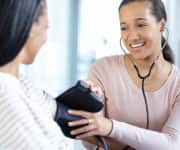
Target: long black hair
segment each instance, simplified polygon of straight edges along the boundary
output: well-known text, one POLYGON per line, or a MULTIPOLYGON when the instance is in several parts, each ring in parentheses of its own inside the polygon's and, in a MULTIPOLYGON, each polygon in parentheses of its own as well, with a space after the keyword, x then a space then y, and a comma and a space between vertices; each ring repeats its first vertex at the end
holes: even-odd
MULTIPOLYGON (((129 3, 136 2, 149 2, 151 5, 151 7, 150 7, 152 15, 155 16, 155 17, 158 22, 162 20, 160 19, 165 19, 166 22, 167 20, 167 15, 164 4, 162 1, 163 0, 123 0, 120 5, 119 8, 119 12, 121 8, 125 5, 129 3)), ((164 59, 168 61, 173 64, 175 62, 173 52, 168 43, 167 43, 165 47, 164 47, 162 51, 164 59)), ((161 45, 163 46, 166 41, 165 37, 163 36, 162 35, 162 40, 160 41, 162 41, 161 45)))
POLYGON ((27 40, 32 27, 33 23, 38 20, 39 16, 42 15, 43 9, 45 2, 45 0, 0 0, 0 66, 2 66, 8 63, 14 59, 19 53, 23 47, 27 40))

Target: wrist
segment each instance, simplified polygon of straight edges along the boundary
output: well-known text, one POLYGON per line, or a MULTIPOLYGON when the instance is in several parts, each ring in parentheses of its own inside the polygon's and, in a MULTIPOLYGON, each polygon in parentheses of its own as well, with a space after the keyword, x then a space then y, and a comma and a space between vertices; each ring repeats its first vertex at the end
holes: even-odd
POLYGON ((109 123, 109 129, 107 134, 105 135, 108 136, 111 134, 111 133, 113 129, 113 121, 110 119, 108 119, 109 123))

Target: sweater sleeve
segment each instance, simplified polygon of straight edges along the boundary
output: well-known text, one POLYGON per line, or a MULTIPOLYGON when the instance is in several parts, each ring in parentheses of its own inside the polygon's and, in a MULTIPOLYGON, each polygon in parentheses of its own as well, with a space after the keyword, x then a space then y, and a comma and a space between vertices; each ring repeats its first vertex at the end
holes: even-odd
POLYGON ((36 97, 36 94, 31 97, 29 92, 23 90, 25 90, 23 85, 18 80, 7 75, 2 74, 0 78, 0 113, 0 149, 11 150, 52 150, 73 149, 73 143, 62 135, 62 133, 57 125, 53 120, 52 116, 47 105, 43 104, 43 100, 39 102, 39 97, 36 97))
POLYGON ((171 113, 161 132, 154 131, 141 128, 121 122, 120 122, 113 120, 113 129, 110 135, 110 137, 122 142, 123 142, 138 150, 145 150, 143 149, 150 150, 179 150, 180 144, 180 118, 179 120, 180 112, 180 94, 179 94, 174 105, 171 113))
POLYGON ((23 93, 19 84, 13 81, 11 82, 5 83, 5 84, 1 82, 0 93, 0 143, 0 147, 3 149, 12 149, 25 150, 23 149, 30 150, 48 150, 52 149, 53 150, 57 150, 57 147, 51 143, 50 142, 46 136, 45 137, 46 133, 41 129, 41 125, 38 122, 37 118, 33 115, 30 107, 26 103, 25 99, 27 98, 23 93))
POLYGON ((45 106, 48 112, 49 111, 50 116, 48 117, 53 117, 53 118, 55 117, 56 109, 57 109, 56 102, 52 96, 51 96, 46 92, 42 90, 40 90, 34 82, 34 81, 29 78, 28 78, 24 75, 21 74, 20 76, 20 80, 23 85, 24 90, 28 96, 35 100, 38 101, 39 104, 40 102, 42 107, 45 106))

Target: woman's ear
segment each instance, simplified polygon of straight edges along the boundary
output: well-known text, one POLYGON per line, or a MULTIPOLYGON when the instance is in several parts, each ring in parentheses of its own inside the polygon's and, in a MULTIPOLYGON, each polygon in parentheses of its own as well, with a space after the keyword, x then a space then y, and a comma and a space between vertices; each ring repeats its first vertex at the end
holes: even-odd
POLYGON ((161 18, 160 25, 160 32, 163 32, 165 30, 166 26, 166 22, 164 18, 162 20, 161 18))
POLYGON ((34 38, 35 32, 35 28, 34 30, 35 26, 34 28, 35 24, 33 24, 33 25, 30 32, 29 37, 30 38, 34 38))
POLYGON ((36 23, 33 23, 29 36, 29 38, 35 38, 33 37, 37 36, 37 31, 39 30, 39 26, 38 22, 34 22, 36 23))

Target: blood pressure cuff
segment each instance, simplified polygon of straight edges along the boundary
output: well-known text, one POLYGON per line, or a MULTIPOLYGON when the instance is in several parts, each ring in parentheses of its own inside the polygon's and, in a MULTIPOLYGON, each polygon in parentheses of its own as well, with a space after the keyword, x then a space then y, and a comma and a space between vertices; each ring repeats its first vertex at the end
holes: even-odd
POLYGON ((57 110, 55 120, 61 128, 65 136, 69 137, 70 138, 75 138, 75 136, 73 136, 70 134, 71 130, 77 129, 78 128, 83 126, 70 127, 68 126, 68 122, 79 120, 83 119, 83 117, 70 115, 68 112, 69 109, 81 110, 91 112, 98 112, 102 110, 103 106, 104 106, 100 97, 96 95, 96 93, 91 91, 86 83, 82 81, 78 81, 74 86, 67 90, 56 98, 57 106, 57 110))

